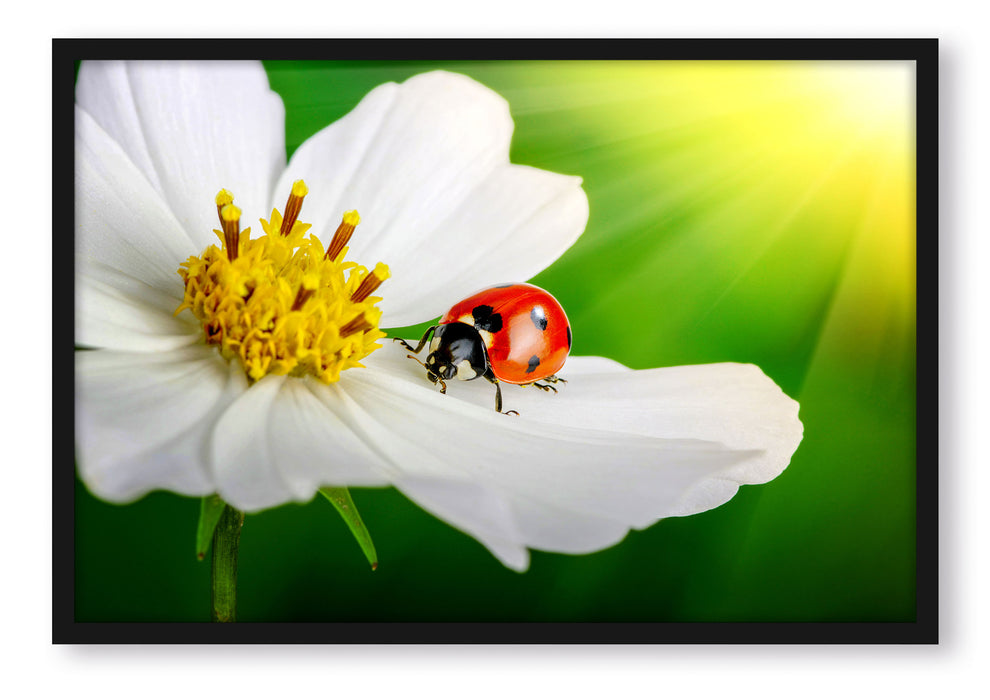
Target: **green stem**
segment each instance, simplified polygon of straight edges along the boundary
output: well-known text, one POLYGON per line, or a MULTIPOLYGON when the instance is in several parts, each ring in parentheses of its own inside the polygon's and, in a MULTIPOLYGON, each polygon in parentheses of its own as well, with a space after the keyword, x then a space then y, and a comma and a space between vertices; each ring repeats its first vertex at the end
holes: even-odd
POLYGON ((236 618, 236 589, 238 554, 241 529, 244 519, 244 513, 226 505, 214 532, 212 544, 212 567, 211 572, 212 594, 212 622, 234 622, 236 618))

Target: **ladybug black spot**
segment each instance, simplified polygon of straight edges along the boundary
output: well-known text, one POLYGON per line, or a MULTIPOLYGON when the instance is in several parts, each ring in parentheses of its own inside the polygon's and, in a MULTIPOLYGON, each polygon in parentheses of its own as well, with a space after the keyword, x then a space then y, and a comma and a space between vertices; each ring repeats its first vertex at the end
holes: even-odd
POLYGON ((539 365, 540 364, 540 360, 538 356, 534 355, 529 359, 529 361, 526 372, 528 374, 534 372, 539 365))
POLYGON ((572 335, 570 327, 568 326, 566 330, 566 334, 567 340, 568 350, 570 350, 572 341, 572 335))
POLYGON ((500 331, 503 327, 503 323, 501 315, 493 312, 493 307, 486 305, 478 305, 472 310, 472 314, 475 328, 493 333, 500 331))
POLYGON ((530 314, 531 319, 537 328, 542 331, 546 330, 548 322, 543 307, 538 305, 533 307, 530 314))

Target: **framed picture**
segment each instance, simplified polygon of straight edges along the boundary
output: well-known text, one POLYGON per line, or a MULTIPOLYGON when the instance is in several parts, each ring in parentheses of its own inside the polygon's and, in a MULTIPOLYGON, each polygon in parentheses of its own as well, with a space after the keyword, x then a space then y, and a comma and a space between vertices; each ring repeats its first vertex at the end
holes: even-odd
POLYGON ((61 327, 74 328, 72 357, 55 370, 75 392, 55 417, 74 438, 54 445, 54 642, 775 642, 937 642, 935 318, 935 299, 937 48, 936 40, 655 40, 626 41, 54 41, 55 192, 75 198, 73 211, 53 209, 56 237, 74 233, 75 249, 55 247, 56 283, 77 302, 61 327))

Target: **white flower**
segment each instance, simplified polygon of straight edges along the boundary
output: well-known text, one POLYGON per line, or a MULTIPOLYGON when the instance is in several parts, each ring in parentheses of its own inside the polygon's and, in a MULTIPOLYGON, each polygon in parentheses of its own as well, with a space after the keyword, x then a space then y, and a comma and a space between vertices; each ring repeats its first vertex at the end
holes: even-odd
POLYGON ((513 570, 528 567, 528 548, 573 553, 592 552, 620 541, 630 528, 644 528, 661 518, 697 513, 723 504, 744 484, 763 483, 781 474, 802 437, 797 405, 755 366, 730 364, 633 371, 604 358, 571 357, 562 374, 571 381, 556 396, 504 384, 505 405, 521 416, 497 414, 488 382, 457 382, 442 396, 397 344, 387 343, 329 385, 312 376, 267 375, 252 383, 239 360, 229 362, 204 341, 203 325, 187 309, 175 315, 185 295, 178 266, 216 242, 218 190, 232 191, 255 240, 262 235, 257 220, 283 204, 294 182, 304 178, 310 192, 300 217, 326 245, 345 210, 358 209, 362 222, 347 251, 347 260, 389 263, 392 275, 380 290, 381 328, 400 327, 438 317, 455 301, 491 283, 527 280, 559 257, 583 232, 589 207, 579 179, 508 163, 512 123, 505 100, 467 77, 438 71, 374 89, 350 114, 308 139, 285 165, 283 105, 258 63, 169 63, 86 63, 79 69, 76 115, 76 343, 96 350, 77 352, 77 450, 81 479, 101 499, 126 503, 158 488, 193 496, 214 493, 247 512, 311 498, 320 486, 394 486, 425 509, 473 536, 513 570))

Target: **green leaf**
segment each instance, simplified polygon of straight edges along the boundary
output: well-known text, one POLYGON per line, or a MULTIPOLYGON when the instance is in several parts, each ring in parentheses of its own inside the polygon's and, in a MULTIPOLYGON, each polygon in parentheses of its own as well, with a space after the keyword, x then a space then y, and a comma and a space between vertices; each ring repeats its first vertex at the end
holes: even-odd
POLYGON ((376 571, 378 564, 377 555, 370 535, 360 516, 347 488, 341 487, 326 487, 320 489, 320 493, 330 501, 347 524, 365 555, 372 569, 376 571))
POLYGON ((196 551, 198 560, 203 560, 226 504, 219 496, 215 495, 203 497, 201 501, 200 514, 196 537, 196 551))

